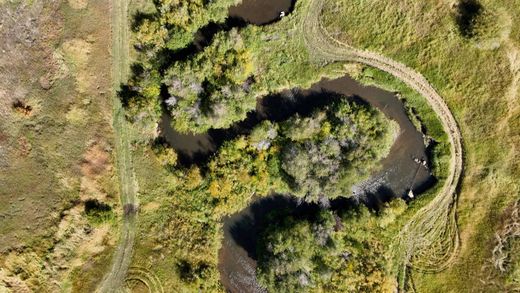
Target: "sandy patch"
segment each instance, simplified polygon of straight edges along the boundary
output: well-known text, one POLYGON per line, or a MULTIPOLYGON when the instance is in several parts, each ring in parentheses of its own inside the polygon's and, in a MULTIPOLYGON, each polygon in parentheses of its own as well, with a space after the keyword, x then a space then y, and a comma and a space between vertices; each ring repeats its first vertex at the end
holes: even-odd
POLYGON ((11 113, 12 105, 11 99, 8 95, 6 90, 2 88, 0 88, 0 116, 8 118, 7 117, 7 115, 11 113))
POLYGON ((65 41, 62 45, 62 50, 64 54, 66 59, 72 63, 77 67, 81 68, 87 65, 92 48, 91 44, 90 44, 84 40, 80 39, 70 39, 72 40, 65 41))
POLYGON ((92 45, 88 42, 84 40, 80 39, 71 39, 62 44, 62 48, 65 58, 68 62, 72 64, 75 69, 75 73, 76 81, 77 88, 80 93, 85 93, 95 80, 95 76, 90 72, 89 63, 92 49, 92 45))
POLYGON ((74 106, 69 110, 65 116, 68 122, 75 125, 84 125, 87 121, 87 113, 84 109, 74 106))
POLYGON ((5 270, 1 268, 0 269, 0 292, 2 293, 7 292, 11 292, 28 293, 32 292, 21 278, 15 275, 11 275, 5 270))
POLYGON ((111 168, 110 161, 110 155, 104 146, 94 142, 85 153, 81 166, 81 172, 82 176, 80 180, 80 199, 84 201, 90 199, 96 199, 102 202, 106 201, 107 195, 100 187, 98 180, 111 168))
POLYGON ((86 8, 88 4, 88 0, 68 0, 68 2, 71 8, 79 10, 80 9, 84 9, 86 8))
POLYGON ((151 212, 157 210, 160 206, 161 208, 161 204, 157 202, 150 202, 146 204, 141 208, 143 212, 151 212))
POLYGON ((57 80, 63 79, 64 78, 68 76, 70 71, 69 68, 66 63, 63 54, 64 54, 62 50, 58 49, 53 52, 53 53, 51 57, 51 62, 54 69, 53 71, 49 72, 49 75, 44 77, 50 79, 51 85, 57 80))
POLYGON ((41 288, 48 281, 47 277, 43 272, 43 260, 34 252, 21 253, 15 252, 10 252, 7 256, 3 265, 2 271, 0 274, 0 289, 3 282, 7 288, 14 289, 10 292, 36 292, 30 289, 33 288, 41 288))
MULTIPOLYGON (((114 245, 115 243, 109 239, 110 227, 108 224, 105 224, 95 228, 90 234, 88 238, 84 241, 78 249, 80 255, 97 255, 103 252, 106 248, 107 244, 114 245)), ((80 257, 79 261, 82 261, 80 257)))
POLYGON ((110 158, 109 154, 103 146, 95 142, 85 153, 81 169, 83 175, 89 177, 94 177, 101 174, 103 171, 107 170, 109 162, 109 158, 110 158))

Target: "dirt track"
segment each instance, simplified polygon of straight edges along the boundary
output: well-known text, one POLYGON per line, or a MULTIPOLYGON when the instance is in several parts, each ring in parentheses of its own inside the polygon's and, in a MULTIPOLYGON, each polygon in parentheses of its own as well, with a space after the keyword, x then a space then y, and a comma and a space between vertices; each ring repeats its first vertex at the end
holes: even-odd
POLYGON ((377 68, 394 76, 416 91, 425 98, 439 118, 450 141, 451 160, 448 175, 440 192, 433 200, 415 214, 413 218, 404 226, 399 236, 399 248, 402 252, 401 263, 402 267, 412 267, 417 270, 426 271, 438 271, 443 269, 452 262, 459 245, 459 241, 456 217, 457 188, 460 181, 463 168, 463 161, 462 138, 458 125, 450 110, 442 98, 421 74, 406 66, 378 54, 354 48, 333 38, 321 25, 320 16, 325 0, 313 0, 304 8, 307 12, 303 19, 301 29, 305 43, 311 54, 316 59, 328 62, 344 61, 349 62, 356 62, 377 68))
POLYGON ((114 86, 113 93, 114 98, 113 121, 113 126, 116 138, 115 147, 117 166, 117 171, 119 178, 121 202, 123 209, 123 222, 121 227, 119 243, 115 251, 110 269, 105 275, 102 281, 98 287, 96 292, 115 292, 121 290, 128 272, 131 262, 136 231, 136 220, 138 207, 137 198, 137 185, 133 168, 129 132, 131 130, 124 116, 123 110, 117 94, 120 84, 125 81, 128 75, 129 66, 128 59, 129 52, 128 43, 128 0, 113 0, 111 5, 113 50, 113 82, 114 86))

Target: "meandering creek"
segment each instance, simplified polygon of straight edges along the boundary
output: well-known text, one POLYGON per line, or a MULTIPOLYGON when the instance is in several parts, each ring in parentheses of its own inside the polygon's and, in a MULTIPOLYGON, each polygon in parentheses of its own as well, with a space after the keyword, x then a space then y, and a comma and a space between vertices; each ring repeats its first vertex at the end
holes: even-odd
MULTIPOLYGON (((408 198, 409 189, 418 194, 431 186, 436 181, 430 174, 428 157, 422 133, 417 130, 408 117, 404 104, 395 94, 375 87, 366 87, 347 76, 335 80, 323 80, 306 90, 294 89, 271 95, 258 100, 256 110, 248 115, 246 120, 236 123, 233 127, 223 130, 210 130, 207 134, 191 135, 181 134, 170 128, 169 117, 164 116, 161 124, 162 134, 169 144, 176 148, 186 164, 206 161, 224 141, 249 132, 252 128, 263 120, 282 121, 297 113, 305 114, 322 105, 329 103, 335 99, 346 96, 367 103, 383 112, 386 116, 399 124, 400 132, 391 149, 389 154, 381 163, 381 170, 368 179, 353 187, 352 199, 340 199, 331 202, 331 208, 344 208, 361 202, 375 208, 395 197, 408 198), (416 161, 425 161, 426 166, 416 161)), ((288 196, 274 195, 254 201, 248 208, 224 220, 224 240, 219 256, 221 279, 226 288, 231 292, 265 292, 257 283, 255 277, 256 263, 256 239, 258 233, 267 223, 264 217, 267 212, 276 209, 293 209, 297 213, 303 210, 319 208, 317 204, 303 204, 288 196)))
POLYGON ((213 129, 204 134, 193 135, 180 133, 171 128, 169 116, 164 115, 160 126, 162 136, 179 154, 181 162, 185 164, 200 163, 207 161, 223 142, 241 135, 248 134, 252 128, 264 120, 279 121, 285 120, 297 113, 306 115, 319 106, 331 103, 334 99, 345 97, 368 103, 383 112, 386 116, 399 124, 400 132, 391 149, 389 154, 381 163, 381 171, 376 173, 369 179, 355 186, 354 193, 361 200, 375 206, 391 197, 406 196, 410 189, 419 194, 433 182, 428 166, 429 162, 424 141, 423 134, 417 130, 408 117, 403 102, 397 98, 395 94, 372 86, 367 87, 347 76, 332 80, 324 79, 307 90, 295 89, 288 90, 259 99, 255 111, 251 112, 246 119, 227 129, 213 129), (425 166, 416 160, 424 162, 425 166))
MULTIPOLYGON (((161 135, 178 153, 181 163, 186 165, 205 162, 217 151, 219 146, 225 141, 250 132, 252 128, 263 120, 282 121, 297 113, 303 114, 310 113, 315 108, 329 103, 338 98, 346 97, 367 103, 383 112, 386 116, 399 124, 400 132, 387 157, 381 161, 381 170, 368 179, 354 186, 352 194, 346 194, 344 198, 331 201, 330 209, 345 209, 360 202, 375 208, 395 197, 408 198, 408 190, 413 190, 414 194, 418 194, 431 186, 436 181, 430 174, 428 157, 422 133, 417 130, 408 117, 404 104, 395 94, 375 87, 366 87, 349 77, 345 76, 334 80, 324 79, 305 90, 299 89, 291 89, 264 97, 257 101, 256 110, 250 113, 247 118, 227 129, 211 130, 204 134, 194 135, 181 134, 170 127, 170 117, 164 115, 160 125, 161 135)), ((257 282, 255 274, 256 268, 256 242, 259 231, 268 224, 265 214, 275 209, 291 209, 295 214, 310 212, 320 208, 318 204, 303 203, 289 196, 274 195, 256 200, 246 209, 224 220, 224 239, 219 255, 219 269, 221 273, 221 281, 229 292, 266 292, 257 282)), ((246 0, 240 5, 230 9, 230 16, 242 19, 249 23, 260 25, 272 23, 279 19, 281 10, 288 13, 294 5, 293 0, 246 0)))

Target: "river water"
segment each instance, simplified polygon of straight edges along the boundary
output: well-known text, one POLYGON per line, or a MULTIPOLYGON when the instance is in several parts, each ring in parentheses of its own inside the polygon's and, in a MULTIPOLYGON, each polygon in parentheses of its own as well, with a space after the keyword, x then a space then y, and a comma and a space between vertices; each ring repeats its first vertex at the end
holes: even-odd
MULTIPOLYGON (((323 80, 307 90, 288 90, 278 94, 266 97, 258 102, 257 109, 258 115, 270 117, 274 120, 282 120, 284 116, 295 112, 304 113, 310 111, 314 107, 320 104, 329 102, 337 95, 351 97, 366 102, 382 111, 386 116, 399 124, 400 132, 391 149, 389 154, 381 163, 381 170, 368 179, 355 186, 351 195, 332 201, 331 205, 333 209, 343 209, 348 208, 361 202, 368 206, 376 209, 389 200, 396 197, 402 197, 408 200, 408 193, 410 189, 416 194, 430 187, 435 181, 430 173, 423 136, 415 127, 407 116, 404 105, 394 94, 375 87, 366 87, 346 76, 342 78, 331 80, 323 80), (417 163, 415 159, 426 162, 426 166, 417 163)), ((274 209, 292 209, 296 212, 301 209, 306 210, 320 207, 316 204, 312 207, 289 196, 281 196, 277 195, 255 200, 248 208, 224 220, 224 239, 219 255, 219 268, 221 272, 221 281, 229 292, 264 292, 262 288, 257 284, 255 276, 256 266, 256 242, 258 233, 268 224, 264 218, 266 214, 274 209)))
POLYGON ((293 10, 295 2, 295 0, 244 0, 241 4, 229 9, 229 16, 240 18, 251 24, 260 25, 264 25, 275 22, 279 19, 282 12, 286 14, 293 10))
MULTIPOLYGON (((207 134, 191 135, 181 134, 170 128, 169 117, 164 116, 161 124, 163 137, 182 154, 186 164, 206 162, 223 142, 242 134, 247 134, 252 128, 263 120, 282 121, 297 113, 304 115, 310 113, 315 108, 346 96, 362 102, 366 102, 382 111, 386 116, 399 124, 400 131, 387 157, 381 161, 381 169, 368 179, 353 187, 353 194, 345 195, 351 199, 340 199, 330 203, 337 208, 346 208, 359 202, 375 208, 394 197, 402 197, 407 199, 410 188, 416 195, 430 187, 435 181, 427 167, 429 163, 422 133, 417 130, 408 117, 404 105, 395 94, 375 87, 366 87, 346 76, 335 80, 323 80, 306 90, 294 89, 288 90, 262 98, 257 101, 256 111, 251 112, 246 120, 237 123, 228 129, 220 130, 210 130, 207 134), (426 167, 418 163, 415 159, 426 162, 426 167)), ((219 255, 219 268, 221 272, 221 281, 229 292, 265 292, 257 283, 255 275, 256 265, 256 239, 258 233, 267 223, 264 217, 268 211, 281 208, 301 209, 303 204, 288 196, 270 196, 255 201, 246 209, 224 220, 224 239, 219 255)))

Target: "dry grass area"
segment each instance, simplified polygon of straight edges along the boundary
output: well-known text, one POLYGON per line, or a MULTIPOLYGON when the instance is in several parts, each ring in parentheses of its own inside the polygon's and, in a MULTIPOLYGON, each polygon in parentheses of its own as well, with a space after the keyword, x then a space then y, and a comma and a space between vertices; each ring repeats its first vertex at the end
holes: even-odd
POLYGON ((37 0, 0 3, 0 169, 0 292, 51 292, 88 287, 89 283, 96 282, 95 275, 101 273, 115 243, 114 222, 110 220, 94 221, 87 216, 85 202, 95 200, 117 211, 118 191, 114 179, 111 120, 111 101, 110 20, 108 0, 48 0, 37 0))
POLYGON ((105 191, 100 183, 101 180, 113 171, 110 162, 111 158, 109 153, 106 146, 105 148, 99 144, 95 142, 86 150, 80 169, 81 169, 80 188, 80 198, 82 201, 86 201, 90 199, 94 199, 103 202, 111 201, 112 199, 106 198, 110 195, 105 191))
POLYGON ((517 201, 512 207, 509 217, 506 220, 503 226, 497 231, 495 235, 496 241, 496 245, 493 250, 493 256, 492 258, 495 268, 503 272, 507 270, 506 266, 511 259, 514 252, 509 250, 508 248, 511 244, 509 243, 520 237, 520 219, 519 204, 517 201))
POLYGON ((502 215, 499 221, 498 227, 495 232, 495 238, 493 242, 492 255, 490 259, 483 264, 481 268, 480 283, 484 285, 489 290, 500 292, 516 292, 520 291, 520 255, 517 253, 520 249, 520 202, 517 201, 506 209, 502 215))

